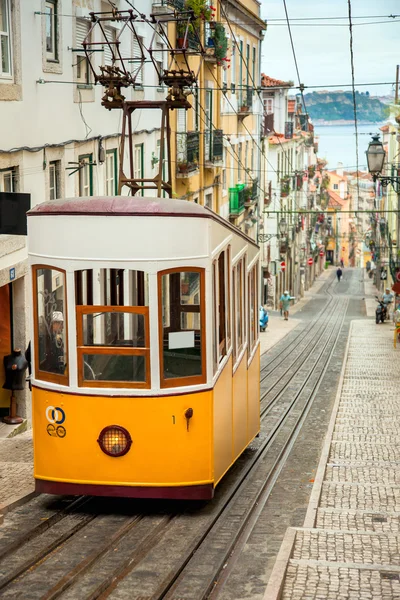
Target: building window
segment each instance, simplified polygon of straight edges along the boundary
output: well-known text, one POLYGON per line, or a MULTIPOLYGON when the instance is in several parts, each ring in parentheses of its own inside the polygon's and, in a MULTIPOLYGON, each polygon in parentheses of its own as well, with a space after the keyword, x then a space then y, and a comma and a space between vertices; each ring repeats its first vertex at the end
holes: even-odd
POLYGON ((133 75, 136 75, 136 83, 139 87, 143 85, 144 77, 144 63, 143 42, 143 38, 138 36, 139 37, 133 36, 133 60, 132 71, 133 75))
POLYGON ((85 155, 79 156, 79 163, 80 167, 79 172, 79 196, 83 197, 92 196, 93 194, 93 175, 92 154, 85 155))
POLYGON ((333 187, 334 190, 338 190, 339 189, 339 185, 338 184, 334 184, 333 187))
POLYGON ((0 76, 11 77, 12 73, 11 62, 11 47, 10 24, 10 7, 9 0, 0 0, 0 76))
POLYGON ((59 199, 61 195, 60 191, 61 185, 60 186, 61 166, 61 161, 58 160, 50 162, 49 167, 49 199, 54 200, 59 199))
POLYGON ((264 114, 269 115, 269 114, 273 114, 274 110, 274 99, 271 97, 267 97, 269 98, 264 98, 264 114))
POLYGON ((235 40, 232 40, 231 61, 231 89, 232 93, 235 93, 236 73, 236 45, 234 41, 235 40))
POLYGON ((58 26, 57 5, 57 0, 46 0, 45 13, 46 13, 45 20, 46 42, 46 59, 50 61, 58 61, 57 33, 58 26))
POLYGON ((17 192, 17 175, 16 168, 11 168, 1 171, 0 172, 0 192, 17 192))
MULTIPOLYGON (((144 178, 144 143, 140 144, 136 144, 135 147, 134 175, 135 180, 137 181, 144 178)), ((143 189, 137 194, 144 195, 144 191, 143 189)))
POLYGON ((76 57, 76 75, 78 86, 84 86, 91 85, 91 79, 89 62, 88 61, 83 50, 83 42, 88 36, 90 25, 86 20, 80 19, 76 19, 76 54, 74 54, 76 57))
POLYGON ((242 175, 242 143, 239 143, 238 148, 238 179, 240 182, 242 175))
POLYGON ((212 211, 213 207, 213 194, 211 193, 205 195, 205 206, 211 209, 212 211))
POLYGON ((201 384, 206 382, 205 321, 204 276, 204 269, 187 267, 187 269, 176 269, 158 274, 158 285, 160 308, 160 383, 162 388, 201 384))
POLYGON ((107 196, 117 195, 118 191, 117 163, 117 149, 106 150, 106 192, 107 196))

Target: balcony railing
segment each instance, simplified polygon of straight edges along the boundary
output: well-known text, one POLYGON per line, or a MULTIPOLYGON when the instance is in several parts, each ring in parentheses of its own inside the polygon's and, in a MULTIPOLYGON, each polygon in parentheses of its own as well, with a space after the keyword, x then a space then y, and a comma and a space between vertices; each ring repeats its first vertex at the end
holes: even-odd
POLYGON ((199 161, 199 138, 200 140, 199 132, 177 132, 177 173, 183 175, 184 175, 197 170, 199 161))
POLYGON ((256 179, 244 189, 245 199, 245 205, 246 207, 254 205, 257 201, 258 197, 258 179, 256 179))
POLYGON ((252 113, 253 105, 253 88, 249 86, 244 86, 241 88, 239 88, 239 97, 238 118, 242 118, 252 113))
POLYGON ((223 131, 219 129, 215 129, 211 130, 206 130, 204 133, 205 155, 204 153, 206 163, 211 163, 211 166, 215 165, 215 163, 221 163, 223 159, 223 131))
POLYGON ((156 7, 169 7, 178 10, 183 11, 184 7, 184 0, 153 0, 153 10, 155 6, 156 7))
POLYGON ((229 188, 229 212, 231 216, 235 216, 241 214, 245 209, 245 184, 237 184, 235 187, 229 188))

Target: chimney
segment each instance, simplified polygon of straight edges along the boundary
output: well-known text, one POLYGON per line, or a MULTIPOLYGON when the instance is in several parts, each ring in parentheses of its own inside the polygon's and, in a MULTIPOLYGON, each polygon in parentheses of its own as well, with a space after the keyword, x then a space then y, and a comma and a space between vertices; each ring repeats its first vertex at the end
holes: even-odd
POLYGON ((337 174, 341 177, 343 177, 343 164, 342 162, 338 162, 336 170, 337 174))

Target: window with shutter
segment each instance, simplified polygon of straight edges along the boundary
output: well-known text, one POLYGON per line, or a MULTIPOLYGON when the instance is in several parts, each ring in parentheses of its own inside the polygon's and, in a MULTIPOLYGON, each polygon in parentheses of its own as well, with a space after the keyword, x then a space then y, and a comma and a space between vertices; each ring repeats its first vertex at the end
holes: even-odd
POLYGON ((178 163, 185 163, 187 160, 187 144, 186 121, 186 110, 182 108, 183 109, 177 109, 177 159, 178 163))
POLYGON ((90 27, 90 23, 83 19, 76 19, 76 41, 75 48, 79 51, 75 54, 76 58, 76 76, 78 85, 87 85, 91 83, 90 78, 90 70, 88 62, 84 53, 83 43, 89 32, 90 27))
POLYGON ((141 45, 143 42, 143 38, 139 37, 138 36, 138 40, 134 35, 132 39, 133 41, 133 66, 132 71, 136 76, 136 82, 139 86, 143 84, 144 76, 144 67, 142 63, 142 56, 141 45))
POLYGON ((105 42, 104 47, 104 57, 103 59, 104 65, 112 65, 113 57, 113 53, 116 57, 116 48, 115 44, 116 36, 116 30, 111 27, 107 26, 103 29, 105 29, 106 41, 111 42, 111 46, 105 42))

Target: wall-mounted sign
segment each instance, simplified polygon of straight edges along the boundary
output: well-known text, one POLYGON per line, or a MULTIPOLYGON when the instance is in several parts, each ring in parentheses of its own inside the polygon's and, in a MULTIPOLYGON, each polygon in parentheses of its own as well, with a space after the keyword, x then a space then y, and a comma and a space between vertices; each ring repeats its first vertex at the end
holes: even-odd
POLYGON ((9 277, 10 281, 11 281, 15 280, 16 274, 15 268, 10 268, 9 273, 9 277))

